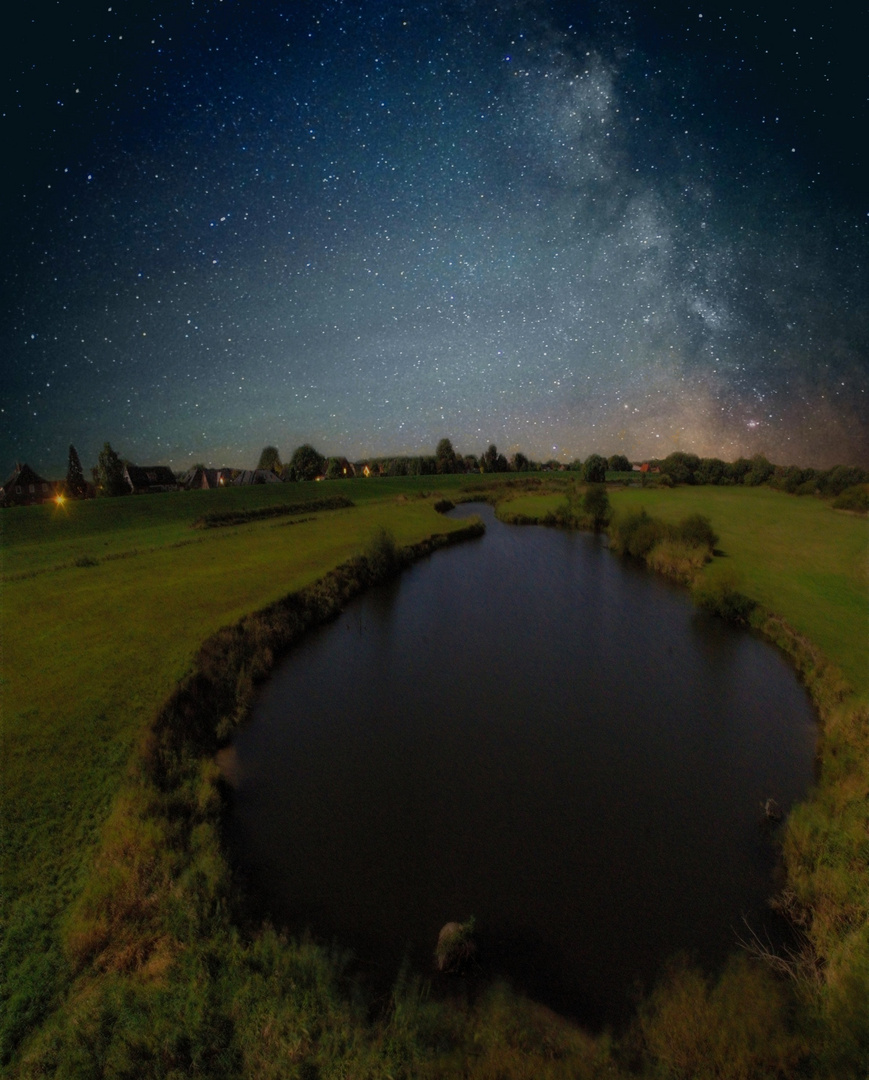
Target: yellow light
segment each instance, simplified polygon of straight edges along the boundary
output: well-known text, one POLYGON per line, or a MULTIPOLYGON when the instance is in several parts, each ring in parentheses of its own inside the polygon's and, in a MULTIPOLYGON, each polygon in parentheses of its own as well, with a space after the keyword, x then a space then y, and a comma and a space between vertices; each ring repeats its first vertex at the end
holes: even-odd
POLYGON ((55 501, 59 507, 64 505, 65 499, 62 494, 58 493, 55 497, 55 501))

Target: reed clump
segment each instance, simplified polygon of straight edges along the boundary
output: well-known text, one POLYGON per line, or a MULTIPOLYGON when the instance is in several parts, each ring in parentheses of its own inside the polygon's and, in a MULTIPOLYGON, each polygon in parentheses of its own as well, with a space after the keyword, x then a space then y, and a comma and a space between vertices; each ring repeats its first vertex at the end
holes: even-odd
POLYGON ((614 518, 609 527, 610 548, 617 553, 644 561, 652 569, 684 584, 692 584, 702 569, 712 558, 719 539, 707 517, 694 513, 674 524, 650 516, 643 508, 614 518))

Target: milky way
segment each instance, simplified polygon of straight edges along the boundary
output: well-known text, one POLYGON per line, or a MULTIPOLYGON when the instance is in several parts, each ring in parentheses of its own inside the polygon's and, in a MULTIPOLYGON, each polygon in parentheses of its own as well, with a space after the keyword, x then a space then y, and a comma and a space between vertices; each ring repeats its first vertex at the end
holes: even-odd
POLYGON ((464 453, 480 453, 490 442, 543 460, 622 452, 633 458, 664 455, 677 448, 728 459, 759 452, 782 464, 869 463, 869 283, 867 279, 866 68, 844 10, 759 5, 757 15, 706 4, 391 2, 157 4, 29 6, 6 45, 4 236, 0 466, 8 471, 17 457, 48 474, 63 474, 70 441, 89 465, 104 441, 135 462, 252 466, 266 442, 285 454, 306 440, 327 454, 430 453, 443 435, 464 453))

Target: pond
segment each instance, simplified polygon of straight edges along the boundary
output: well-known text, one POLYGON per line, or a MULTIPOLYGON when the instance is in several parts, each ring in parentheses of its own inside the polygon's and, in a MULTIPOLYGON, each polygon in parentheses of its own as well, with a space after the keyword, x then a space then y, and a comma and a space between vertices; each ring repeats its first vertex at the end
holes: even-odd
POLYGON ((438 931, 448 921, 474 917, 480 932, 479 969, 592 1026, 619 1022, 630 1013, 638 988, 648 989, 664 961, 680 950, 712 968, 747 935, 745 920, 762 935, 782 933, 766 901, 775 889, 776 830, 764 816, 761 804, 773 797, 784 811, 805 794, 813 778, 815 717, 805 690, 774 647, 695 608, 687 592, 609 553, 603 539, 587 533, 500 524, 488 506, 464 506, 453 513, 484 517, 486 536, 436 553, 352 604, 335 622, 312 633, 278 666, 233 745, 234 798, 229 828, 231 850, 262 910, 278 924, 352 949, 373 983, 390 984, 405 955, 417 969, 429 973, 438 931))

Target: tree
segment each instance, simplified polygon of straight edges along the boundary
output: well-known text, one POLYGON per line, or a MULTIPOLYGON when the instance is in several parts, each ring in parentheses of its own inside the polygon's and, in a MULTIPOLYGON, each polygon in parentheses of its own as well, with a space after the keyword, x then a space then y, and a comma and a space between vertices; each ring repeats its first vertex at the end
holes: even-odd
POLYGON ((515 472, 529 471, 530 465, 528 458, 520 452, 516 452, 511 459, 511 467, 515 472))
POLYGON ((629 472, 633 469, 630 460, 623 454, 614 454, 608 460, 608 467, 611 471, 620 472, 629 472))
POLYGON ((818 487, 823 494, 837 496, 850 487, 869 481, 869 474, 863 469, 857 466, 850 466, 838 465, 818 475, 818 487))
POLYGON ((84 498, 87 492, 87 486, 79 457, 74 445, 70 444, 69 449, 66 488, 69 495, 75 498, 84 498))
POLYGON ((594 484, 605 483, 607 464, 606 459, 597 454, 592 454, 585 462, 582 469, 583 478, 586 482, 594 484))
POLYGON ((594 482, 587 489, 584 496, 582 507, 595 532, 599 532, 606 527, 610 519, 611 513, 609 498, 605 486, 594 482))
POLYGON ((96 485, 100 495, 107 496, 118 496, 128 494, 130 490, 124 475, 124 466, 121 460, 110 444, 106 442, 98 458, 98 462, 95 472, 96 485))
POLYGON ((273 446, 266 446, 261 453, 257 467, 257 470, 270 470, 280 475, 282 467, 278 450, 273 446))
POLYGON ((722 483, 725 478, 727 465, 722 459, 716 458, 702 458, 695 474, 695 484, 716 485, 722 483))
POLYGON ((441 474, 456 472, 456 457, 454 449, 451 442, 448 438, 442 438, 437 445, 435 454, 437 473, 441 474))
POLYGON ((695 475, 700 466, 700 458, 696 455, 680 451, 675 451, 666 457, 660 464, 661 473, 669 475, 673 482, 679 484, 695 484, 695 475))
POLYGON ((752 465, 751 461, 743 457, 739 457, 736 461, 726 464, 725 471, 725 479, 727 483, 734 484, 741 484, 745 476, 750 472, 752 465))
POLYGON ((774 475, 774 467, 765 456, 758 454, 751 459, 751 467, 747 473, 743 476, 743 484, 750 486, 759 486, 767 482, 774 475))
POLYGON ((289 464, 290 479, 298 481, 305 480, 313 480, 324 472, 326 461, 324 457, 309 444, 304 444, 295 450, 289 464))
POLYGON ((482 472, 505 472, 509 469, 506 459, 503 454, 499 454, 495 445, 491 443, 487 450, 480 458, 480 467, 482 472))

